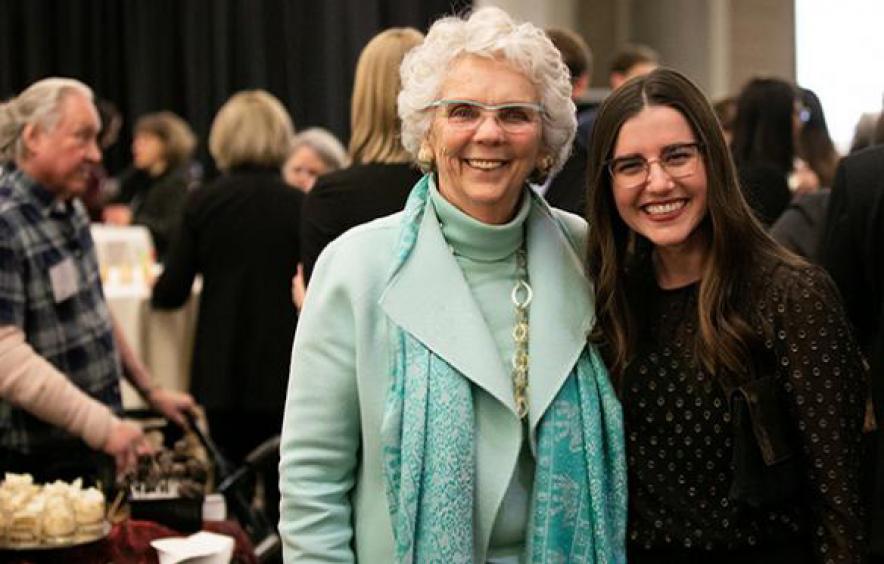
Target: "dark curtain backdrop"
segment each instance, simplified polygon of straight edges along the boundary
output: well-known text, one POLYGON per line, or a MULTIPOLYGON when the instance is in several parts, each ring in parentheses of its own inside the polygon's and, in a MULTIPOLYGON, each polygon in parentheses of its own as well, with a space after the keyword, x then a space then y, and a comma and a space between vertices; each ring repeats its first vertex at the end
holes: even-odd
POLYGON ((439 16, 468 8, 472 0, 0 0, 0 98, 8 99, 39 78, 56 75, 76 77, 93 87, 98 97, 109 99, 119 107, 125 120, 119 143, 105 158, 112 173, 128 162, 133 119, 148 112, 170 109, 190 122, 200 139, 199 158, 211 168, 205 143, 214 113, 231 94, 243 89, 264 88, 280 98, 292 115, 297 129, 318 125, 330 129, 346 143, 349 133, 349 102, 356 60, 361 49, 377 32, 392 26, 412 26, 424 31, 439 16))

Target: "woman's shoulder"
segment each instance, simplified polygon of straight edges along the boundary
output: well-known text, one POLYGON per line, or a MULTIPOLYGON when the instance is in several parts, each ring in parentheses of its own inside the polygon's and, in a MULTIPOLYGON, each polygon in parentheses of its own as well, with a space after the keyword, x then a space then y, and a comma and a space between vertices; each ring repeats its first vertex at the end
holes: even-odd
POLYGON ((823 268, 800 260, 772 259, 762 262, 757 273, 752 277, 752 282, 761 293, 765 302, 775 314, 784 314, 790 311, 800 312, 829 310, 833 307, 840 307, 840 296, 831 279, 823 268))
POLYGON ((397 213, 370 221, 350 229, 326 246, 318 258, 311 281, 311 287, 317 279, 333 276, 343 282, 349 279, 358 282, 385 276, 392 262, 394 249, 401 227, 402 211, 397 213))
POLYGON ((588 230, 588 224, 584 218, 570 212, 546 205, 545 208, 551 217, 560 227, 571 242, 581 257, 585 254, 588 230))

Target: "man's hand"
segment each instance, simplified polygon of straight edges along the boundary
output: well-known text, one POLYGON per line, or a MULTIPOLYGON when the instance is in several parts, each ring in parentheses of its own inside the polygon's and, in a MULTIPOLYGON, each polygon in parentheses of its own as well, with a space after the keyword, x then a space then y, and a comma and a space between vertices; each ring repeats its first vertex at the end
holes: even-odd
POLYGON ((139 426, 129 421, 115 421, 112 425, 109 435, 103 447, 104 452, 114 457, 118 474, 124 474, 135 469, 138 455, 151 453, 151 448, 145 440, 144 434, 139 426))
POLYGON ((186 426, 185 412, 195 413, 195 408, 196 404, 193 398, 190 394, 176 391, 164 388, 157 387, 152 389, 147 395, 148 400, 154 409, 170 420, 183 427, 186 426))

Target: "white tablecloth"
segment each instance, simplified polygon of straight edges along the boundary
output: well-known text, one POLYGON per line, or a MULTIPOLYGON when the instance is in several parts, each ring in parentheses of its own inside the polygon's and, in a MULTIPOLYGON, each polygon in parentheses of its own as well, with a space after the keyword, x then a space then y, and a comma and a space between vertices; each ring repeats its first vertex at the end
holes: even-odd
MULTIPOLYGON (((105 295, 110 311, 134 352, 152 373, 155 383, 176 390, 186 391, 189 386, 189 375, 198 305, 199 284, 194 284, 194 293, 182 309, 171 311, 157 311, 150 307, 150 280, 156 274, 153 262, 154 254, 149 232, 141 226, 115 227, 96 224, 91 229, 102 277, 105 295)), ((142 407, 144 404, 135 390, 125 380, 122 387, 124 408, 142 407)))

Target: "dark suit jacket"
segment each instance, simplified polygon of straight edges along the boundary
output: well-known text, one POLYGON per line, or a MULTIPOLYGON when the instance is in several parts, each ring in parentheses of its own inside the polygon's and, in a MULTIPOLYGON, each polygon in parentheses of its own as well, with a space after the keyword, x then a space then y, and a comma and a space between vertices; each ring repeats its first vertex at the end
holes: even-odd
POLYGON ((325 246, 352 227, 403 210, 408 194, 422 175, 412 164, 387 164, 373 163, 354 166, 321 176, 305 200, 302 217, 302 260, 304 267, 305 281, 309 281, 315 263, 325 246))
POLYGON ((881 439, 881 428, 884 424, 884 147, 876 146, 844 158, 839 165, 831 193, 827 222, 820 249, 821 264, 827 269, 841 292, 847 314, 856 330, 857 338, 870 360, 872 392, 879 429, 875 495, 872 510, 872 528, 869 536, 874 554, 884 554, 884 450, 881 439))
POLYGON ((211 410, 282 410, 285 399, 290 357, 297 316, 292 300, 291 284, 299 259, 299 223, 304 195, 299 191, 284 185, 277 169, 244 168, 235 170, 191 194, 186 204, 181 230, 169 254, 164 271, 153 291, 153 306, 164 309, 180 307, 189 297, 194 276, 199 273, 203 278, 192 368, 191 390, 197 400, 211 410))
POLYGON ((575 214, 584 217, 588 193, 587 171, 588 159, 588 146, 596 115, 597 106, 593 104, 582 104, 578 109, 577 115, 578 125, 575 135, 570 156, 563 166, 562 170, 552 179, 544 197, 550 205, 575 214))

